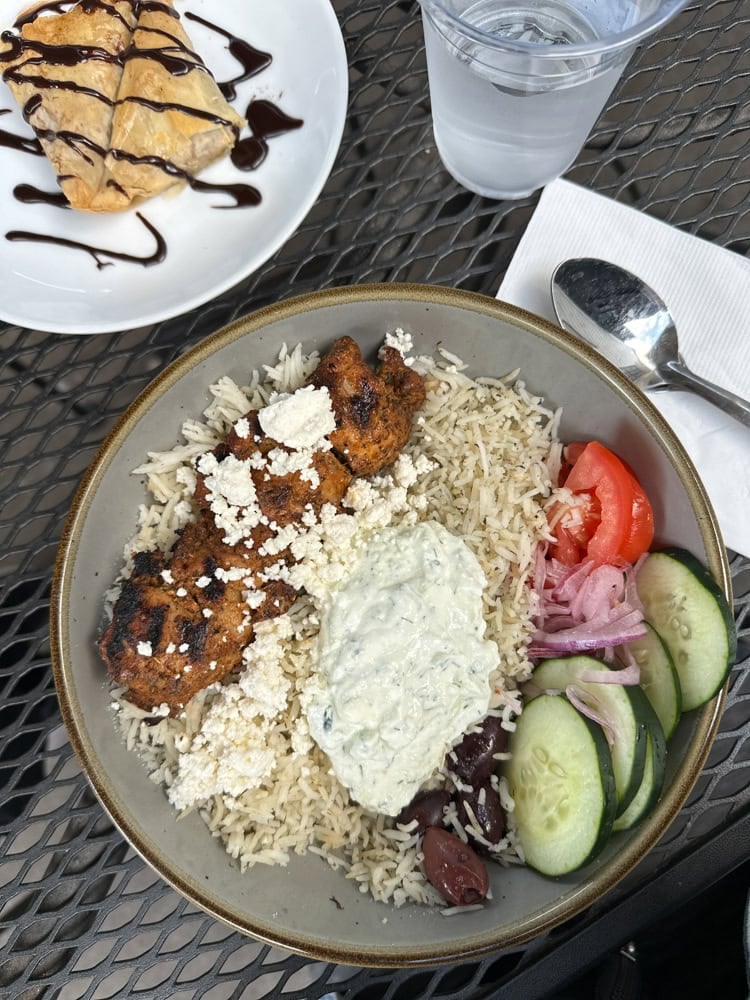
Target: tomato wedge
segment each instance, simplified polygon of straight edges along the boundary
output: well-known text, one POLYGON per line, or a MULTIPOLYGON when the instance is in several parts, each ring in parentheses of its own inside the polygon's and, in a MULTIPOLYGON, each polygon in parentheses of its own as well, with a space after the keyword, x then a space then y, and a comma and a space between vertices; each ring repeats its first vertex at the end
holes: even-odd
POLYGON ((566 458, 573 464, 563 484, 576 495, 576 501, 560 514, 558 509, 551 511, 550 520, 560 517, 553 527, 555 542, 550 551, 551 555, 570 565, 587 558, 598 564, 634 562, 651 546, 654 530, 653 511, 643 488, 624 462, 599 442, 591 441, 584 445, 577 442, 566 449, 566 458))
POLYGON ((581 493, 575 499, 575 504, 555 504, 549 514, 549 520, 552 525, 555 536, 555 543, 551 546, 550 555, 567 565, 576 565, 585 558, 589 542, 598 528, 601 518, 600 504, 593 493, 581 493))
POLYGON ((621 557, 628 563, 635 563, 639 557, 649 550, 654 537, 654 521, 653 510, 647 496, 637 479, 631 474, 633 493, 633 498, 631 514, 631 526, 625 543, 620 552, 621 557))

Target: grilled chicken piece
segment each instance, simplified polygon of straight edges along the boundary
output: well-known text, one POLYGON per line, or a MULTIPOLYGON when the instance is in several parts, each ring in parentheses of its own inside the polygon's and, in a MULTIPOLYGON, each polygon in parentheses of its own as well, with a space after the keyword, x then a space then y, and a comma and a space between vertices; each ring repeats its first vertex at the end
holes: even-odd
MULTIPOLYGON (((270 520, 281 526, 300 522, 305 509, 312 509, 317 515, 324 504, 339 505, 352 479, 350 472, 330 451, 316 451, 311 463, 320 480, 316 486, 297 472, 281 476, 268 474, 264 469, 254 469, 251 473, 261 511, 270 520)), ((212 452, 220 462, 230 454, 243 462, 259 452, 265 456, 275 449, 288 453, 290 449, 265 436, 258 419, 258 410, 253 410, 244 415, 249 424, 249 434, 241 438, 233 428, 228 435, 212 452)), ((202 505, 208 505, 207 491, 204 477, 199 475, 195 498, 202 505)))
POLYGON ((411 429, 411 419, 414 413, 424 405, 426 394, 424 382, 421 376, 411 368, 405 364, 403 357, 395 348, 386 347, 381 350, 381 362, 377 372, 378 376, 386 383, 391 392, 393 405, 399 405, 409 411, 409 429, 411 429))
POLYGON ((240 663, 242 648, 248 640, 247 632, 239 633, 236 626, 242 622, 242 612, 229 603, 220 619, 205 618, 198 603, 190 594, 177 597, 178 583, 168 585, 156 570, 156 559, 149 565, 146 558, 154 553, 136 555, 134 573, 123 584, 114 608, 111 622, 100 638, 99 646, 114 681, 128 687, 127 698, 145 710, 166 704, 172 712, 188 702, 195 693, 214 681, 218 681, 240 663), (234 628, 229 625, 228 618, 234 618, 234 628))
MULTIPOLYGON (((287 553, 261 555, 259 550, 263 542, 272 536, 273 532, 267 527, 259 526, 253 533, 253 548, 242 545, 231 546, 224 543, 222 534, 209 515, 202 515, 197 522, 187 525, 173 548, 169 567, 174 580, 182 580, 182 585, 203 607, 212 611, 211 617, 224 615, 224 605, 236 605, 241 609, 245 620, 253 624, 286 613, 298 595, 293 588, 279 580, 263 580, 260 574, 279 561, 290 562, 292 557, 287 553), (266 597, 257 608, 249 609, 245 594, 254 587, 266 597), (242 578, 223 581, 217 573, 217 569, 230 571, 241 568, 245 574, 242 578)), ((242 644, 247 645, 247 637, 242 644)))
POLYGON ((262 555, 260 550, 263 542, 272 536, 273 532, 266 526, 260 525, 254 530, 252 548, 242 544, 228 545, 223 542, 223 534, 216 526, 209 511, 201 512, 197 522, 186 525, 172 550, 169 568, 173 576, 196 600, 201 601, 212 608, 224 600, 227 588, 233 583, 241 583, 244 590, 254 587, 265 588, 266 584, 260 579, 260 574, 271 565, 279 561, 280 555, 262 555), (223 581, 221 570, 228 570, 231 576, 237 576, 240 570, 243 575, 237 580, 223 581))
POLYGON ((342 337, 335 342, 308 380, 315 387, 328 387, 336 420, 336 430, 329 435, 333 448, 352 473, 359 475, 371 475, 394 462, 410 438, 413 414, 425 401, 425 391, 423 381, 419 374, 406 366, 399 352, 392 348, 383 349, 380 368, 375 372, 366 364, 357 343, 350 337, 342 337))
POLYGON ((166 563, 158 552, 136 554, 134 573, 124 582, 111 619, 98 644, 114 681, 128 687, 128 699, 145 710, 165 703, 172 714, 188 702, 196 693, 212 683, 217 682, 241 664, 243 648, 251 641, 254 623, 285 613, 294 601, 297 593, 281 580, 263 584, 264 601, 254 610, 248 606, 245 594, 247 587, 243 580, 220 581, 214 574, 224 558, 226 570, 239 564, 237 549, 223 545, 220 535, 208 518, 188 526, 176 544, 169 566, 169 582, 161 575, 166 563), (225 560, 228 552, 234 556, 233 561, 225 560))

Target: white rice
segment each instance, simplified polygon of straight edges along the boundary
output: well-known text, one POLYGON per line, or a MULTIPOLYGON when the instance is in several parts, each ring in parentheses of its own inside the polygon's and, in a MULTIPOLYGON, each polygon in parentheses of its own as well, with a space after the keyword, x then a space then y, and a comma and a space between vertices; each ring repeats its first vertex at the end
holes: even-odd
MULTIPOLYGON (((422 873, 419 836, 357 806, 332 772, 328 759, 310 739, 302 706, 315 672, 316 604, 310 597, 302 597, 288 615, 263 624, 246 652, 247 670, 197 694, 177 719, 139 709, 124 699, 122 689, 112 690, 117 722, 129 748, 140 755, 154 780, 176 799, 191 758, 216 770, 217 790, 197 806, 210 830, 245 869, 257 864, 286 864, 291 853, 316 853, 377 899, 399 906, 405 903, 443 904, 422 873), (265 761, 247 787, 221 788, 220 747, 206 733, 213 715, 225 713, 227 703, 240 708, 250 723, 248 759, 265 761), (248 693, 259 650, 275 643, 282 652, 268 686, 284 692, 282 710, 262 706, 257 693, 248 693)), ((468 379, 458 358, 444 352, 444 360, 428 365, 426 405, 417 417, 406 454, 414 461, 425 455, 431 463, 414 481, 401 486, 393 475, 376 477, 366 495, 370 502, 351 529, 354 542, 386 523, 412 523, 418 519, 436 519, 465 540, 480 561, 488 581, 483 601, 488 636, 498 644, 502 664, 494 677, 489 710, 511 731, 520 706, 516 688, 532 672, 526 649, 532 630, 533 598, 528 586, 538 542, 549 537, 545 509, 559 468, 558 415, 545 408, 542 400, 529 394, 515 372, 506 378, 468 379)), ((151 453, 135 473, 146 476, 153 502, 139 511, 138 532, 126 548, 124 576, 130 571, 131 553, 156 547, 169 551, 179 530, 192 516, 193 460, 216 444, 246 410, 264 405, 272 392, 290 392, 302 384, 318 363, 317 355, 304 356, 299 347, 281 352, 278 364, 252 376, 244 389, 226 377, 210 388, 214 398, 201 421, 189 420, 181 427, 184 443, 167 452, 151 453)), ((493 781, 511 822, 496 859, 507 865, 523 861, 512 826, 513 801, 502 778, 493 781)), ((332 554, 328 553, 327 575, 315 576, 311 591, 325 591, 326 581, 344 572, 356 549, 349 538, 332 554)), ((447 818, 463 840, 468 838, 453 809, 447 818)), ((439 772, 429 784, 436 787, 451 779, 439 772)), ((322 544, 336 549, 332 530, 322 544)))

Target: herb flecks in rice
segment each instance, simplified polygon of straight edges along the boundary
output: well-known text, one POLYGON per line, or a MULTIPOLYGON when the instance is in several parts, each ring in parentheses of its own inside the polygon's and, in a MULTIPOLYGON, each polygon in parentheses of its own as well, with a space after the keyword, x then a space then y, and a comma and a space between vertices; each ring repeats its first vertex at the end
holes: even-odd
MULTIPOLYGON (((427 399, 402 458, 384 475, 353 482, 348 497, 352 515, 324 509, 291 544, 302 561, 290 569, 292 582, 308 591, 286 615, 259 625, 255 642, 247 646, 243 668, 225 682, 200 692, 176 719, 145 712, 124 701, 121 688, 113 691, 117 725, 178 808, 190 807, 192 782, 211 792, 197 807, 209 827, 245 869, 257 863, 285 865, 291 853, 318 853, 380 901, 442 904, 421 870, 420 837, 358 807, 332 773, 330 762, 309 737, 303 706, 315 684, 315 646, 320 606, 331 586, 343 577, 364 540, 382 527, 435 519, 463 538, 478 558, 489 582, 483 600, 488 637, 498 644, 501 665, 494 677, 490 708, 509 729, 520 707, 514 690, 532 671, 525 651, 532 632, 533 598, 528 583, 538 542, 549 536, 544 508, 560 463, 556 416, 512 374, 505 378, 468 379, 453 355, 437 363, 421 358, 416 362, 427 377, 427 399)), ((138 532, 125 554, 158 547, 167 552, 191 513, 197 456, 213 447, 248 409, 264 406, 274 393, 290 392, 302 385, 319 361, 295 348, 241 389, 226 376, 210 389, 214 398, 202 421, 188 420, 183 427, 184 444, 167 453, 153 454, 136 472, 145 476, 154 502, 140 511, 138 532)), ((504 863, 521 862, 511 824, 497 859, 504 863)), ((496 789, 510 814, 514 805, 500 779, 496 789)), ((448 817, 459 836, 467 837, 456 817, 448 817)), ((436 786, 451 780, 440 772, 429 783, 436 786)))

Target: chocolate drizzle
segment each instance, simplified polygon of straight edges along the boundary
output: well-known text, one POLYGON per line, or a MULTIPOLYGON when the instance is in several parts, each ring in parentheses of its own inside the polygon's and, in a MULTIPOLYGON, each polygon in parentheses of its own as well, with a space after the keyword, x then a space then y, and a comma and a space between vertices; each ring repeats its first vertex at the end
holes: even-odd
POLYGON ((268 139, 278 136, 299 128, 304 124, 303 120, 289 116, 270 101, 263 99, 257 99, 250 102, 245 115, 252 134, 248 137, 237 142, 231 154, 232 163, 239 169, 247 171, 257 169, 266 158, 268 151, 268 139))
MULTIPOLYGON (((115 55, 100 47, 88 45, 54 45, 27 38, 19 34, 7 30, 0 33, 0 40, 10 47, 0 54, 0 63, 13 61, 29 52, 36 54, 25 61, 24 66, 44 64, 58 66, 73 67, 81 62, 95 60, 116 64, 122 64, 122 56, 115 55)), ((54 86, 54 81, 47 81, 48 85, 54 86)))
POLYGON ((99 270, 112 265, 115 260, 138 264, 147 267, 161 263, 166 257, 167 247, 164 239, 159 232, 140 212, 135 212, 136 216, 155 238, 156 248, 152 254, 147 256, 139 256, 118 251, 95 247, 88 244, 51 235, 20 231, 7 232, 5 238, 12 242, 19 241, 53 245, 82 251, 90 255, 94 260, 99 270), (112 258, 107 261, 100 258, 112 258))
MULTIPOLYGON (((73 6, 73 0, 49 0, 49 2, 40 5, 20 15, 14 23, 14 27, 19 30, 36 20, 43 13, 63 13, 73 6)), ((80 0, 80 6, 87 13, 91 13, 97 10, 104 11, 122 22, 126 23, 121 14, 114 8, 97 0, 80 0)), ((122 2, 128 2, 131 10, 135 9, 136 0, 122 0, 122 2)))
POLYGON ((169 73, 173 76, 183 76, 193 71, 209 72, 198 54, 185 46, 183 42, 176 36, 157 28, 138 26, 133 34, 155 34, 174 44, 169 46, 143 47, 133 43, 124 56, 126 60, 135 58, 148 59, 158 62, 169 73))
MULTIPOLYGON (((179 37, 161 29, 138 25, 127 52, 117 55, 94 45, 51 45, 23 37, 18 31, 44 13, 61 13, 73 7, 73 0, 51 0, 17 18, 14 31, 3 31, 0 38, 6 47, 0 54, 0 66, 24 56, 23 63, 6 68, 2 78, 10 82, 31 84, 38 92, 23 107, 23 116, 36 132, 35 138, 19 136, 0 129, 0 146, 39 156, 44 155, 42 142, 63 141, 90 164, 94 156, 113 158, 155 167, 198 192, 225 194, 232 204, 213 206, 222 209, 254 207, 262 201, 259 190, 246 183, 214 184, 194 177, 159 155, 139 157, 119 149, 103 149, 84 134, 68 130, 57 131, 34 124, 33 117, 44 103, 40 92, 57 89, 78 92, 112 107, 117 103, 93 88, 70 80, 55 80, 32 72, 35 64, 70 67, 91 59, 123 66, 126 59, 140 58, 156 60, 169 73, 179 76, 195 70, 209 73, 198 54, 189 49, 179 37), (138 34, 160 36, 167 44, 157 47, 142 47, 135 42, 138 34)), ((234 166, 244 171, 255 170, 267 157, 269 139, 302 127, 303 121, 286 114, 269 100, 251 100, 245 112, 251 134, 242 140, 234 124, 210 112, 169 102, 162 102, 132 95, 121 99, 148 107, 155 112, 177 111, 233 129, 236 140, 231 156, 234 166)), ((93 257, 99 270, 118 260, 150 267, 164 260, 167 248, 162 235, 139 213, 135 214, 154 237, 157 245, 154 254, 141 257, 54 236, 18 230, 6 233, 6 240, 49 244, 84 251, 93 257)), ((238 85, 266 69, 273 57, 195 13, 185 12, 183 16, 228 39, 228 50, 241 66, 240 74, 218 85, 226 100, 236 100, 238 85)), ((28 183, 16 185, 12 194, 22 204, 43 204, 59 208, 70 207, 64 193, 42 190, 28 183)), ((126 0, 135 16, 144 12, 158 12, 179 19, 177 11, 158 0, 126 0)), ((121 12, 100 0, 79 0, 84 12, 104 11, 124 22, 121 12)), ((106 183, 126 194, 113 179, 106 183)), ((61 184, 71 177, 57 177, 61 184)))
POLYGON ((245 184, 219 184, 204 182, 192 176, 164 158, 157 156, 137 156, 122 150, 111 150, 111 156, 117 160, 123 160, 130 163, 155 167, 161 170, 178 181, 183 181, 196 191, 224 193, 234 199, 235 203, 234 207, 245 207, 257 205, 261 200, 260 193, 252 186, 245 184))
POLYGON ((26 122, 30 124, 30 118, 39 108, 42 104, 42 100, 41 96, 37 94, 32 97, 27 101, 22 110, 22 114, 26 122))
POLYGON ((242 66, 242 73, 231 79, 217 84, 225 99, 229 101, 235 100, 237 96, 237 85, 256 75, 271 64, 273 58, 270 54, 257 49, 247 42, 194 13, 185 12, 185 18, 199 23, 227 39, 229 43, 228 49, 231 54, 242 66))
POLYGON ((61 208, 70 208, 69 202, 63 191, 56 191, 47 192, 29 184, 20 184, 15 187, 13 191, 14 197, 20 202, 24 204, 46 204, 61 208))
POLYGON ((45 3, 31 9, 20 15, 14 23, 14 28, 20 30, 26 25, 34 22, 42 13, 62 13, 71 6, 70 0, 50 0, 50 2, 45 3))
POLYGON ((159 112, 174 110, 205 120, 211 121, 216 124, 233 130, 237 135, 239 131, 233 123, 211 112, 193 108, 182 104, 167 102, 159 102, 135 95, 131 95, 123 99, 121 103, 136 103, 147 107, 154 111, 159 112))
MULTIPOLYGON (((0 129, 0 148, 4 147, 38 156, 45 156, 38 138, 20 136, 2 129, 0 129)), ((1 109, 0 116, 9 113, 9 109, 1 109)))

